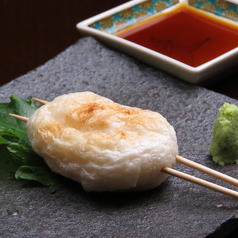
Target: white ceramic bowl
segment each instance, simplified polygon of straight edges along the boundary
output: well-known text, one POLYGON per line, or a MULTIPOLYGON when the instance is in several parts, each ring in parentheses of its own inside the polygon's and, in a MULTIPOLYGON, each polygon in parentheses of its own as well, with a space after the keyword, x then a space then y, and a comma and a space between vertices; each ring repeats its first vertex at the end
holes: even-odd
POLYGON ((228 22, 236 27, 238 32, 238 8, 235 4, 226 2, 223 0, 225 4, 220 9, 215 0, 189 0, 189 3, 185 0, 152 0, 148 1, 142 0, 133 0, 100 14, 83 21, 77 24, 77 28, 83 35, 90 35, 105 43, 111 47, 134 57, 148 64, 163 70, 191 83, 198 84, 202 84, 219 79, 230 73, 237 68, 238 56, 238 47, 235 48, 197 67, 193 67, 167 56, 142 46, 119 37, 113 34, 126 27, 133 25, 156 14, 160 14, 166 11, 174 11, 181 4, 187 4, 196 9, 215 18, 219 18, 223 21, 228 22), (133 16, 125 17, 121 19, 121 13, 128 14, 133 11, 133 16), (137 18, 135 12, 140 10, 144 7, 143 12, 145 12, 137 18), (210 10, 206 6, 214 6, 213 13, 209 12, 210 10), (232 12, 232 14, 225 14, 225 12, 232 12), (228 20, 227 16, 233 18, 228 20))

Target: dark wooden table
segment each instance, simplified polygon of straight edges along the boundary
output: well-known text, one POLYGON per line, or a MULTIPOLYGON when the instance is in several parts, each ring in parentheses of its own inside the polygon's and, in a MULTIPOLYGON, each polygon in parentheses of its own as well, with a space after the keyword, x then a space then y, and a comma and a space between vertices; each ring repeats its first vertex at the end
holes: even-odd
POLYGON ((104 0, 100 1, 96 0, 14 0, 0 0, 0 14, 1 18, 0 25, 0 83, 1 85, 12 80, 17 77, 24 74, 38 66, 43 64, 74 43, 81 37, 80 33, 76 29, 76 23, 86 19, 94 15, 126 2, 126 0, 104 0))
MULTIPOLYGON (((129 1, 127 0, 104 0, 100 1, 96 0, 33 0, 0 0, 0 14, 1 18, 0 25, 0 85, 4 84, 14 79, 43 64, 47 61, 52 58, 82 37, 75 27, 76 23, 116 6, 129 1)), ((216 91, 234 98, 238 98, 238 81, 234 75, 210 86, 209 89, 216 91)))

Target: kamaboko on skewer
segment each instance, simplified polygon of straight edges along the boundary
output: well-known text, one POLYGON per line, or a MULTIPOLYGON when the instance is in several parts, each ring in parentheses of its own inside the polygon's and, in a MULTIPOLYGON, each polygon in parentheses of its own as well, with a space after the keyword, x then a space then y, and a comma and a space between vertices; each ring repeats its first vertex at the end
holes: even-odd
POLYGON ((38 154, 43 157, 51 170, 73 180, 80 182, 85 191, 116 191, 139 190, 146 190, 154 188, 160 185, 169 175, 161 171, 163 167, 173 167, 175 163, 175 157, 178 153, 178 149, 176 135, 174 129, 163 116, 156 112, 121 105, 91 92, 80 92, 60 96, 36 110, 27 122, 27 131, 33 150, 38 154))

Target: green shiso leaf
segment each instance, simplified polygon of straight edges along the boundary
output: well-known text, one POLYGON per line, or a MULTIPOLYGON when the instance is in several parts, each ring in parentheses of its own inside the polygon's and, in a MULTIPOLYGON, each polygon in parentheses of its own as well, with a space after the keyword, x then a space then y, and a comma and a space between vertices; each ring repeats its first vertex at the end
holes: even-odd
POLYGON ((50 188, 50 192, 52 193, 56 191, 60 188, 62 187, 63 180, 61 176, 54 174, 46 167, 34 166, 26 166, 26 165, 18 168, 15 174, 15 178, 18 179, 33 180, 38 182, 45 186, 49 186, 50 188))
POLYGON ((46 164, 43 159, 35 153, 32 149, 27 135, 26 128, 26 123, 14 118, 9 116, 9 112, 23 116, 30 117, 35 111, 38 108, 34 101, 30 98, 28 101, 21 98, 17 94, 12 94, 9 103, 0 103, 0 180, 7 179, 14 177, 16 179, 31 180, 36 181, 45 186, 50 187, 50 192, 54 192, 63 186, 66 180, 65 178, 51 171, 46 164), (13 176, 7 176, 9 175, 15 175, 13 176))
MULTIPOLYGON (((9 116, 9 113, 12 113, 27 117, 30 117, 34 112, 37 108, 37 106, 33 100, 29 98, 29 102, 21 98, 17 95, 16 94, 12 94, 10 98, 10 102, 8 103, 0 103, 0 127, 2 127, 6 134, 6 130, 11 130, 14 134, 14 132, 18 134, 20 138, 26 141, 28 141, 28 139, 26 129, 26 124, 23 122, 14 118, 9 116)), ((3 131, 0 132, 3 133, 3 131)))

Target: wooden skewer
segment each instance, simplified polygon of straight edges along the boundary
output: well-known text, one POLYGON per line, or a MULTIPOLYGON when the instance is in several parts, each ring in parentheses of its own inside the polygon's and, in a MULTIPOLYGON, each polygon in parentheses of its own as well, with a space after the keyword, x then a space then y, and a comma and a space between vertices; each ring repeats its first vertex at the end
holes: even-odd
POLYGON ((238 198, 238 192, 235 191, 221 186, 215 184, 202 179, 196 178, 198 177, 192 176, 190 175, 176 170, 169 167, 163 167, 161 171, 174 176, 184 179, 191 182, 202 186, 213 190, 219 192, 233 197, 238 198))
MULTIPOLYGON (((213 190, 233 197, 238 198, 238 192, 207 181, 188 174, 181 172, 169 167, 164 167, 160 170, 163 172, 183 179, 202 186, 213 190)), ((238 180, 234 178, 214 170, 202 165, 195 162, 189 160, 178 155, 176 157, 176 161, 195 169, 208 174, 222 180, 232 184, 238 186, 238 180)), ((9 115, 25 122, 27 122, 29 118, 13 114, 9 114, 9 115)), ((39 102, 45 104, 48 102, 46 101, 38 99, 36 100, 39 102)))
POLYGON ((46 101, 41 99, 35 98, 31 98, 34 100, 42 104, 45 104, 49 102, 46 101))
MULTIPOLYGON (((22 121, 27 122, 29 118, 14 114, 9 114, 9 115, 18 119, 22 121)), ((44 100, 33 97, 32 99, 44 105, 45 104, 49 103, 48 102, 44 100)))
POLYGON ((176 161, 182 164, 187 165, 187 166, 195 169, 199 171, 203 172, 219 179, 234 185, 237 186, 238 186, 238 180, 230 176, 226 175, 222 173, 207 167, 203 165, 197 163, 193 161, 187 159, 178 155, 176 155, 176 161))
POLYGON ((22 116, 21 116, 14 114, 9 114, 9 115, 22 121, 26 122, 30 119, 29 118, 22 116))

